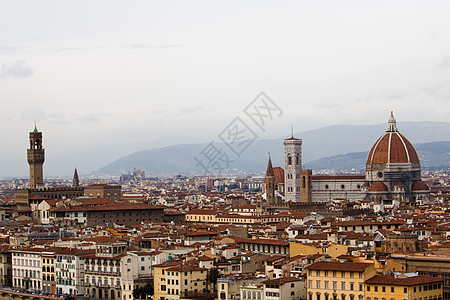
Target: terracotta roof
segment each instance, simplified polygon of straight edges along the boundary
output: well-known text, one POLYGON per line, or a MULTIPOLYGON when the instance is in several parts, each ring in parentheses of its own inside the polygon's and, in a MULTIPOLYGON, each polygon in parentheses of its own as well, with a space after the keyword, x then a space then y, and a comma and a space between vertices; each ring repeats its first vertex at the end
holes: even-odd
POLYGON ((192 209, 186 214, 189 215, 194 215, 192 214, 201 215, 216 215, 217 213, 217 211, 215 210, 197 209, 192 209))
POLYGON ((210 257, 204 255, 202 256, 197 258, 198 261, 213 261, 214 259, 210 257))
POLYGON ((374 181, 370 186, 368 190, 368 192, 388 192, 388 190, 387 186, 383 183, 379 181, 374 181))
POLYGON ((376 164, 399 163, 414 163, 419 164, 419 158, 415 149, 413 145, 402 135, 398 132, 386 132, 375 142, 370 151, 368 155, 366 163, 369 164, 376 164))
POLYGON ((372 264, 367 263, 345 262, 341 263, 337 262, 317 262, 307 267, 307 269, 314 270, 318 270, 339 271, 362 272, 374 265, 372 264))
POLYGON ((412 190, 414 191, 418 191, 429 190, 429 189, 428 185, 424 182, 420 180, 416 181, 415 181, 412 186, 412 190))
POLYGON ((293 282, 298 281, 302 281, 298 278, 294 277, 282 277, 284 278, 280 278, 264 281, 262 283, 267 285, 268 284, 279 284, 281 285, 285 283, 293 282))
POLYGON ((403 276, 402 277, 393 275, 375 275, 375 276, 365 281, 365 284, 377 284, 384 285, 407 286, 411 286, 424 284, 444 282, 444 279, 425 275, 420 275, 411 277, 403 276))
POLYGON ((258 244, 277 245, 285 246, 289 246, 289 242, 281 240, 275 239, 253 239, 234 237, 230 237, 235 240, 236 243, 243 243, 258 244))
POLYGON ((75 211, 73 212, 82 211, 111 211, 134 210, 156 210, 163 209, 163 207, 150 205, 146 204, 137 203, 117 202, 111 202, 104 205, 88 206, 80 205, 82 206, 76 206, 68 208, 64 207, 59 207, 50 209, 49 211, 56 212, 75 211))
POLYGON ((280 167, 274 167, 273 170, 275 178, 275 184, 285 183, 284 182, 285 178, 283 177, 285 176, 284 169, 280 167))
POLYGON ((188 232, 183 235, 188 236, 201 236, 218 235, 219 233, 220 232, 208 231, 204 231, 202 232, 188 232))
POLYGON ((177 271, 181 272, 194 271, 208 271, 206 270, 208 269, 195 266, 187 265, 180 265, 172 267, 171 267, 165 270, 168 271, 177 271))

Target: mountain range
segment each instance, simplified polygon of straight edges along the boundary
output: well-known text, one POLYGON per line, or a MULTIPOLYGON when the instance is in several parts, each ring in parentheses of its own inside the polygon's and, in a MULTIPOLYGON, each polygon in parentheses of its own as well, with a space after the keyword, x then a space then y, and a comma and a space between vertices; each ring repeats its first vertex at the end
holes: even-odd
MULTIPOLYGON (((310 168, 314 170, 328 169, 343 170, 363 170, 369 149, 380 135, 386 130, 387 124, 378 124, 376 125, 335 125, 307 131, 295 133, 294 136, 302 139, 302 162, 305 168, 310 168)), ((198 144, 182 144, 161 148, 138 151, 118 159, 94 172, 95 175, 107 174, 112 175, 118 175, 126 173, 135 167, 145 171, 147 175, 204 174, 203 168, 197 164, 195 158, 202 158, 201 152, 208 148, 209 143, 202 143, 198 144)), ((400 132, 414 144, 421 160, 421 168, 450 168, 450 122, 403 122, 398 125, 400 132)), ((283 166, 283 141, 287 136, 274 139, 262 139, 256 140, 245 149, 240 156, 235 155, 225 144, 213 142, 215 147, 228 154, 229 166, 228 173, 235 173, 241 171, 253 173, 265 171, 268 155, 270 151, 274 166, 283 166)))

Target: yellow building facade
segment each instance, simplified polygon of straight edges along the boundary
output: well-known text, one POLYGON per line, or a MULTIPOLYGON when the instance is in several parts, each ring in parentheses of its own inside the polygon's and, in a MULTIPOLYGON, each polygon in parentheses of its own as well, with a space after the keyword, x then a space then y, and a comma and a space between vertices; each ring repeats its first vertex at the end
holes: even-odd
POLYGON ((342 263, 334 262, 317 262, 307 267, 307 300, 364 300, 364 281, 374 276, 376 272, 373 264, 346 262, 342 263))
POLYGON ((317 247, 313 245, 310 245, 298 242, 289 242, 289 248, 290 258, 299 255, 307 255, 322 254, 326 254, 334 258, 336 258, 348 252, 348 246, 339 244, 332 244, 325 248, 321 247, 317 247))
POLYGON ((411 276, 399 275, 400 276, 392 275, 383 275, 379 274, 369 279, 365 282, 365 292, 366 300, 442 300, 443 294, 443 279, 424 275, 415 275, 411 276))

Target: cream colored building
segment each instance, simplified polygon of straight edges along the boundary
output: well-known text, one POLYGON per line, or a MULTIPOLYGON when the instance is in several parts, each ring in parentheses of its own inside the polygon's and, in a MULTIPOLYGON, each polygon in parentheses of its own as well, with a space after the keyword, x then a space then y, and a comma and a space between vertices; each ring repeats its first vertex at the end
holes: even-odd
POLYGON ((154 285, 155 291, 154 296, 154 300, 177 300, 187 298, 201 298, 208 293, 207 278, 208 270, 205 268, 201 268, 196 266, 182 265, 171 266, 162 264, 154 267, 154 285))
POLYGON ((376 274, 375 269, 373 264, 346 262, 342 263, 334 262, 317 262, 307 267, 307 300, 364 300, 364 282, 376 274))

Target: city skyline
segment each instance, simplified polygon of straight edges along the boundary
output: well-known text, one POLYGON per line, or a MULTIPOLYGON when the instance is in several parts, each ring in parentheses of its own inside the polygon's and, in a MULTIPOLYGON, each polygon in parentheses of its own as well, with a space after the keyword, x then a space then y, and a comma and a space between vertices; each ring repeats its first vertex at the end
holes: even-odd
POLYGON ((439 0, 432 7, 419 1, 390 3, 386 1, 371 5, 348 0, 345 4, 328 1, 320 4, 288 2, 284 5, 268 2, 225 3, 205 2, 162 4, 139 2, 127 7, 118 2, 44 2, 8 3, 8 9, 2 10, 0 22, 7 29, 0 39, 0 94, 4 100, 0 124, 5 130, 1 164, 3 172, 11 174, 18 168, 28 168, 24 159, 28 133, 33 129, 34 121, 42 132, 47 155, 57 162, 65 161, 76 167, 96 169, 120 157, 139 150, 184 143, 208 142, 217 139, 218 134, 263 90, 285 112, 259 138, 272 138, 289 133, 292 124, 298 132, 335 124, 367 125, 384 123, 389 110, 393 109, 401 121, 431 121, 448 122, 450 86, 450 42, 447 38, 450 26, 446 13, 450 4, 439 0))

